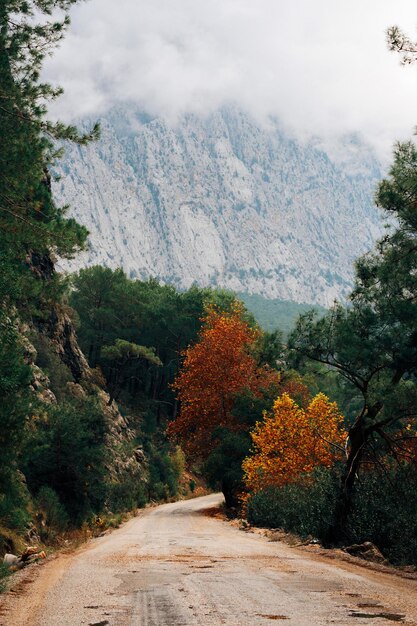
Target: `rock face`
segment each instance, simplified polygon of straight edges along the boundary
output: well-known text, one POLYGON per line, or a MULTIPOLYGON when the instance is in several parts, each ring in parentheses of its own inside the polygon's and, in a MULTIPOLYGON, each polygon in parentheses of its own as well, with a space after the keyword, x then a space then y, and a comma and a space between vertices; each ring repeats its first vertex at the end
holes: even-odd
POLYGON ((55 305, 52 309, 49 318, 40 327, 45 335, 49 337, 53 344, 56 352, 62 361, 69 369, 76 382, 83 380, 89 380, 91 377, 90 369, 86 359, 78 344, 73 323, 67 312, 60 305, 55 305))
MULTIPOLYGON (((130 427, 128 418, 122 416, 116 403, 108 404, 109 396, 96 381, 97 373, 91 369, 78 343, 73 322, 65 305, 55 303, 51 308, 49 316, 35 321, 30 329, 22 326, 22 341, 25 348, 26 362, 31 365, 33 375, 32 388, 38 399, 47 404, 55 404, 57 399, 50 387, 50 380, 43 370, 36 365, 37 351, 27 337, 29 331, 44 337, 52 351, 71 373, 74 381, 66 383, 66 391, 68 398, 72 397, 80 399, 90 396, 96 399, 100 407, 106 425, 107 469, 113 482, 121 485, 127 480, 145 484, 147 477, 147 460, 145 455, 139 456, 135 439, 135 431, 130 427)), ((31 269, 40 280, 52 275, 55 271, 53 258, 48 254, 31 258, 31 269)))
MULTIPOLYGON (((75 382, 68 382, 66 386, 69 396, 77 398, 92 396, 97 399, 106 424, 106 445, 108 452, 107 470, 113 481, 122 484, 127 479, 134 480, 139 483, 146 483, 147 458, 138 458, 135 448, 135 431, 130 427, 128 418, 122 416, 116 403, 108 405, 109 395, 95 383, 94 371, 91 370, 83 353, 79 347, 72 320, 62 307, 55 306, 47 322, 41 325, 39 329, 50 341, 57 355, 71 372, 75 382)), ((53 395, 48 386, 47 377, 36 391, 40 399, 47 403, 54 402, 56 398, 48 396, 48 392, 53 395)), ((34 366, 34 380, 36 380, 36 370, 43 372, 34 366)))
POLYGON ((351 285, 354 259, 372 246, 381 231, 380 217, 372 201, 376 182, 382 175, 374 154, 356 137, 346 138, 340 147, 339 159, 333 159, 313 142, 302 144, 284 133, 276 121, 263 128, 247 115, 233 108, 224 109, 204 119, 186 115, 173 127, 161 119, 148 117, 131 107, 113 109, 102 121, 102 140, 87 148, 69 147, 58 172, 62 178, 53 186, 57 200, 71 205, 70 213, 91 231, 91 248, 71 265, 71 269, 98 263, 113 267, 122 266, 130 276, 143 279, 154 276, 184 289, 195 282, 201 285, 218 285, 242 292, 257 293, 267 297, 328 305, 335 297, 343 297, 351 285))

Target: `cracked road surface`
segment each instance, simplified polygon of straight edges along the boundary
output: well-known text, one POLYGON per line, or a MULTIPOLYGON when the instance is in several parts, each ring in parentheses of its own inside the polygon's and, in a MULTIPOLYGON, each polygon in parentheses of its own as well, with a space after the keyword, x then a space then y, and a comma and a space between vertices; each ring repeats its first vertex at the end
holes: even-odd
POLYGON ((202 514, 205 509, 218 505, 222 499, 218 494, 165 505, 145 511, 111 534, 94 540, 70 555, 61 555, 26 574, 30 578, 17 583, 17 591, 6 595, 0 607, 0 626, 205 626, 226 624, 232 626, 268 625, 273 621, 282 621, 295 626, 316 626, 335 624, 339 626, 380 625, 396 622, 417 626, 417 581, 366 569, 343 561, 333 560, 278 542, 269 542, 264 536, 242 532, 227 522, 202 514))

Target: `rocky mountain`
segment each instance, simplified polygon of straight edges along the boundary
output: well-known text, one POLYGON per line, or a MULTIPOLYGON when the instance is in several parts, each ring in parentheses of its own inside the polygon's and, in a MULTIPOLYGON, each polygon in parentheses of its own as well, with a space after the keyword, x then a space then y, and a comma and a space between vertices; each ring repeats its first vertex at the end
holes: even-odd
POLYGON ((57 200, 71 205, 70 213, 90 230, 90 249, 78 257, 70 269, 98 263, 113 267, 122 266, 130 277, 145 278, 153 276, 184 289, 195 282, 201 285, 220 285, 237 291, 260 294, 266 297, 327 305, 336 297, 343 297, 351 285, 354 259, 372 246, 381 231, 380 216, 372 201, 375 185, 381 174, 378 162, 371 150, 356 137, 346 137, 338 147, 337 157, 333 157, 314 141, 303 143, 283 131, 277 120, 263 126, 237 108, 225 108, 205 118, 187 115, 171 125, 161 118, 151 118, 133 107, 114 108, 101 119, 102 139, 87 148, 69 147, 57 173, 62 177, 54 187, 57 200))

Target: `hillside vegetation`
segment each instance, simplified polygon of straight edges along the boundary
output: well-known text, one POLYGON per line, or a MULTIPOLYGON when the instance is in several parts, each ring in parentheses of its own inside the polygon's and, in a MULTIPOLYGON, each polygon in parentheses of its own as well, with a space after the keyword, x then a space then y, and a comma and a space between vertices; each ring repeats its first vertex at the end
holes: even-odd
POLYGON ((310 310, 314 310, 323 315, 327 309, 317 305, 301 304, 297 302, 266 298, 258 294, 237 293, 238 297, 244 304, 247 308, 254 316, 262 328, 267 331, 281 330, 286 337, 292 331, 299 316, 304 313, 310 310))

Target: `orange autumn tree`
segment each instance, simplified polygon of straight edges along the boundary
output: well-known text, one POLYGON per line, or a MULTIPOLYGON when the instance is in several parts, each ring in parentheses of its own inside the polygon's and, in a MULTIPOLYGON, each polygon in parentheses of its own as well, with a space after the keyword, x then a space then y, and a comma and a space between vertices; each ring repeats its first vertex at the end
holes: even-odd
POLYGON ((257 423, 251 434, 253 445, 253 454, 244 460, 243 465, 245 485, 249 493, 255 493, 269 486, 281 486, 297 480, 303 475, 310 473, 319 466, 329 467, 334 463, 337 457, 342 455, 346 434, 342 426, 343 417, 340 413, 336 403, 332 402, 322 393, 318 394, 309 404, 305 410, 299 407, 285 392, 275 401, 272 415, 264 415, 264 420, 257 423))
POLYGON ((240 427, 232 412, 237 394, 247 390, 256 394, 261 388, 266 388, 279 383, 279 373, 265 366, 259 367, 254 356, 253 348, 261 333, 259 329, 251 327, 244 317, 244 306, 236 300, 229 311, 222 311, 213 306, 207 308, 198 342, 186 349, 183 366, 173 385, 180 403, 180 412, 177 418, 169 425, 168 434, 180 443, 187 455, 193 459, 205 459, 217 444, 213 434, 220 426, 237 431, 240 427))
POLYGON ((281 374, 281 378, 279 386, 279 395, 281 396, 285 393, 291 397, 300 407, 307 407, 312 399, 310 391, 301 375, 293 370, 281 374))

